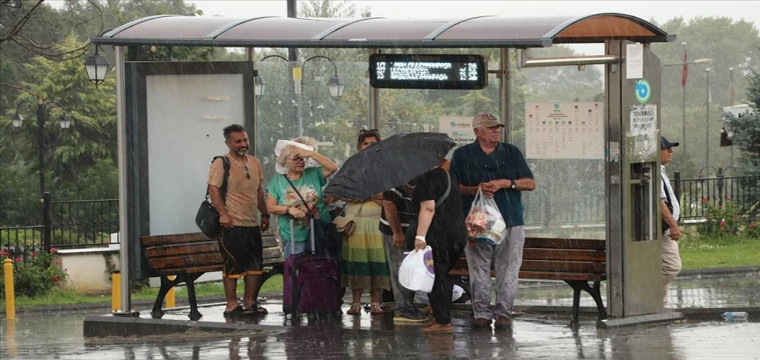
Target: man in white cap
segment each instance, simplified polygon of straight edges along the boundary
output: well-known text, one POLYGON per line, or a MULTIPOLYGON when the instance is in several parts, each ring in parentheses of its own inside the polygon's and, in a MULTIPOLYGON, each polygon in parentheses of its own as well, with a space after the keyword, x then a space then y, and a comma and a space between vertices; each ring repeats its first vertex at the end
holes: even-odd
POLYGON ((507 228, 506 237, 499 245, 471 242, 465 249, 469 271, 474 318, 473 327, 489 327, 494 318, 496 328, 506 328, 510 326, 522 257, 522 252, 525 239, 524 228, 523 207, 521 203, 521 191, 533 191, 537 185, 522 153, 516 146, 501 142, 501 130, 504 126, 493 114, 483 113, 474 116, 472 124, 477 141, 457 149, 452 156, 451 171, 459 180, 462 196, 463 210, 466 216, 479 189, 488 197, 493 197, 503 217, 507 228), (496 274, 496 306, 490 306, 492 285, 490 271, 492 263, 496 274))
POLYGON ((671 186, 670 181, 667 175, 665 165, 672 161, 673 148, 679 146, 679 142, 670 142, 665 137, 661 137, 660 151, 661 159, 661 174, 662 178, 661 191, 661 202, 660 206, 662 219, 662 225, 664 233, 662 245, 662 254, 663 292, 663 305, 667 305, 669 283, 679 274, 682 266, 677 242, 683 232, 678 225, 678 221, 680 216, 680 206, 678 199, 671 186))

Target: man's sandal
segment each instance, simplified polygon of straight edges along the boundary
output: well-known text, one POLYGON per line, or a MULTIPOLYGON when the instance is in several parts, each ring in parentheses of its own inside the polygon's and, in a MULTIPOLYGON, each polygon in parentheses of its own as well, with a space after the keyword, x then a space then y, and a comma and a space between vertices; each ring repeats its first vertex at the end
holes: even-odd
POLYGON ((384 312, 380 304, 381 303, 372 303, 371 305, 371 309, 370 313, 373 315, 379 315, 384 313, 384 312))

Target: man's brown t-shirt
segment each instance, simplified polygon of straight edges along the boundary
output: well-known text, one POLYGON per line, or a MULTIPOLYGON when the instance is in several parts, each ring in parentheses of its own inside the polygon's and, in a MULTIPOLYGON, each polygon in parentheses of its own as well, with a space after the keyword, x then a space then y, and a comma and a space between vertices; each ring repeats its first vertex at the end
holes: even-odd
MULTIPOLYGON (((249 227, 258 226, 258 189, 263 183, 263 173, 261 165, 258 159, 252 155, 247 155, 247 161, 245 164, 240 160, 234 158, 227 153, 226 156, 230 163, 230 167, 225 204, 225 209, 232 218, 232 225, 249 227), (247 166, 250 179, 246 174, 245 166, 247 166)), ((224 174, 223 163, 221 159, 216 159, 210 167, 208 183, 209 185, 221 188, 224 174)))

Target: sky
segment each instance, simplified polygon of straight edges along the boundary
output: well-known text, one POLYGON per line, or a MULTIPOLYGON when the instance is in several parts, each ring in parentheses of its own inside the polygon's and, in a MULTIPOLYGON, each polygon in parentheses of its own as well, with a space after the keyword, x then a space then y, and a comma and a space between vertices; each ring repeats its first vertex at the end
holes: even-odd
MULTIPOLYGON (((717 0, 709 1, 610 1, 542 1, 454 0, 347 0, 357 7, 357 17, 360 9, 370 8, 372 16, 403 18, 462 18, 481 15, 494 15, 510 17, 587 15, 602 12, 615 12, 633 15, 648 21, 653 20, 659 23, 663 23, 675 17, 682 16, 686 21, 698 17, 723 16, 739 21, 743 19, 754 23, 756 28, 760 28, 760 1, 721 1, 717 0)), ((204 16, 218 16, 234 18, 262 16, 286 16, 286 0, 185 0, 204 12, 204 16)), ((575 51, 584 54, 593 54, 602 52, 602 45, 572 45, 575 51)), ((64 4, 64 0, 47 0, 50 5, 60 8, 64 4)))
MULTIPOLYGON (((414 1, 410 0, 356 0, 348 2, 355 4, 357 9, 369 7, 373 16, 408 18, 412 17, 423 18, 454 18, 482 15, 494 15, 519 17, 530 16, 583 15, 600 12, 619 12, 637 16, 647 20, 654 19, 659 22, 664 22, 674 17, 681 16, 688 20, 695 17, 724 16, 738 20, 742 18, 760 25, 760 1, 619 1, 475 1, 431 0, 414 1)), ((205 12, 209 16, 219 15, 228 17, 271 15, 286 16, 286 0, 186 0, 205 12)))

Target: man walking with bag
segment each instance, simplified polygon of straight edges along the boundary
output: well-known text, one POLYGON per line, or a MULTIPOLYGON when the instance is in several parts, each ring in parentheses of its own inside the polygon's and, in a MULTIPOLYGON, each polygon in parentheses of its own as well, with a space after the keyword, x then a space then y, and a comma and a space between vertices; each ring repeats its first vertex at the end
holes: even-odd
POLYGON ((472 125, 477 141, 457 149, 452 156, 451 171, 459 180, 462 197, 463 211, 466 216, 479 189, 488 197, 493 197, 504 219, 506 226, 506 238, 498 245, 470 242, 465 249, 470 277, 474 318, 473 327, 489 327, 493 319, 497 328, 506 328, 512 325, 511 317, 513 305, 517 290, 519 271, 522 259, 522 251, 525 239, 524 229, 523 208, 521 202, 521 191, 533 191, 536 185, 532 173, 519 149, 513 145, 501 142, 501 128, 505 126, 492 114, 482 113, 473 117, 472 125), (496 306, 490 306, 492 285, 490 270, 492 262, 496 275, 496 306))
POLYGON ((262 242, 261 232, 269 229, 269 216, 267 212, 263 189, 263 174, 261 164, 257 158, 248 154, 249 142, 246 130, 240 125, 234 124, 224 128, 223 135, 230 152, 214 159, 210 168, 208 182, 209 195, 215 208, 219 213, 219 222, 222 227, 219 242, 224 265, 223 270, 223 280, 226 302, 224 316, 229 318, 268 313, 257 301, 259 284, 263 273, 262 242), (244 277, 244 304, 238 304, 236 293, 237 279, 244 277), (261 224, 259 225, 258 215, 261 211, 261 224))
POLYGON ((666 165, 672 161, 673 147, 679 146, 678 142, 671 143, 665 137, 661 137, 661 171, 662 181, 660 210, 661 208, 662 224, 664 233, 662 245, 662 254, 663 292, 663 305, 667 305, 668 291, 669 283, 680 273, 682 265, 679 252, 678 241, 682 232, 678 225, 678 221, 680 216, 680 206, 678 199, 671 186, 669 178, 666 172, 666 165))

